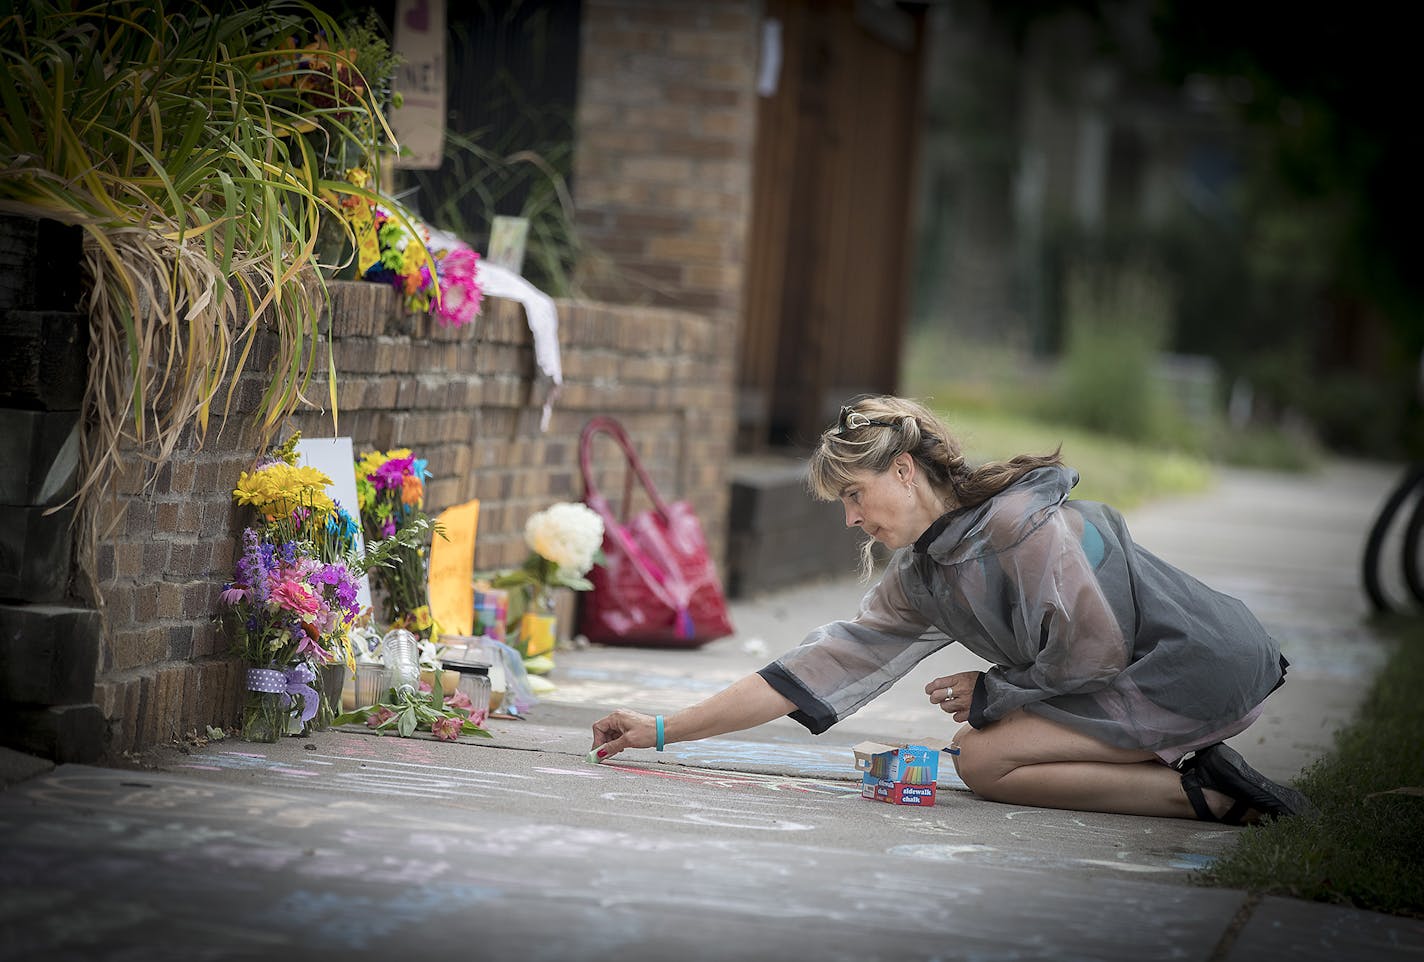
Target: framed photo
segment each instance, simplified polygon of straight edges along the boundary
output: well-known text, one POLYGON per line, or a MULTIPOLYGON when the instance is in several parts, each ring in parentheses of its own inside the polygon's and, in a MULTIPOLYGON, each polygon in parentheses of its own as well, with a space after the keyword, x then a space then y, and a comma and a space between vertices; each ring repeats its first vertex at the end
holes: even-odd
POLYGON ((487 261, 521 275, 528 234, 529 223, 527 218, 500 216, 495 216, 492 221, 487 261))

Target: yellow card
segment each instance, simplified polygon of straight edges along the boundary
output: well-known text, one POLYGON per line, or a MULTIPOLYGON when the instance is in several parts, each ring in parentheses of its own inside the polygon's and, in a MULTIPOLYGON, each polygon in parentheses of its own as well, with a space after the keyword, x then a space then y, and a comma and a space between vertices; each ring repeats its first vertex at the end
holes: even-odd
POLYGON ((431 613, 443 634, 469 635, 473 633, 473 562, 479 511, 479 500, 474 500, 446 509, 435 519, 444 529, 444 537, 437 535, 431 541, 428 588, 431 613))
POLYGON ((359 273, 363 275, 381 259, 378 236, 372 220, 369 217, 364 225, 356 225, 354 229, 358 239, 358 250, 356 260, 359 273))

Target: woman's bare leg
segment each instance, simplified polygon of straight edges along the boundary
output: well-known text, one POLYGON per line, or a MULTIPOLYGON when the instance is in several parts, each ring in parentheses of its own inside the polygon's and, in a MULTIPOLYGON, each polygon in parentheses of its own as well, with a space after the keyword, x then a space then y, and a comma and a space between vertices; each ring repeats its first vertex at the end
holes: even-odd
MULTIPOLYGON (((1180 780, 1182 776, 1151 752, 1114 747, 1049 720, 1019 710, 979 730, 964 726, 954 740, 961 750, 955 761, 960 777, 972 791, 988 800, 1039 807, 1165 817, 1196 818, 1180 780)), ((1204 797, 1218 817, 1231 806, 1230 798, 1208 789, 1204 797)))

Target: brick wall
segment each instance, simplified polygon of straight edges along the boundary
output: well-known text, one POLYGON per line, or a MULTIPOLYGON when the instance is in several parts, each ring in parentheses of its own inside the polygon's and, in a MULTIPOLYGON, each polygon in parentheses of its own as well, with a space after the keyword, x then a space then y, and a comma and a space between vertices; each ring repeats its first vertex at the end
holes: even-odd
POLYGON ((580 262, 581 282, 597 298, 693 308, 735 322, 740 317, 745 271, 743 254, 749 216, 756 110, 755 82, 761 5, 753 0, 701 0, 695 3, 670 3, 663 0, 585 0, 574 181, 581 233, 599 255, 580 262))
MULTIPOLYGON (((394 291, 369 283, 333 284, 332 347, 339 376, 339 425, 333 433, 330 416, 310 406, 291 419, 290 428, 311 436, 350 435, 356 450, 408 446, 430 461, 429 509, 437 511, 472 498, 482 499, 475 566, 489 568, 516 565, 526 555, 521 530, 527 515, 559 500, 581 499, 577 435, 590 416, 611 413, 626 425, 656 485, 667 499, 686 498, 695 506, 719 564, 724 556, 728 490, 726 473, 734 431, 731 326, 682 310, 559 301, 564 386, 545 434, 537 428, 545 381, 536 377, 532 341, 519 304, 491 298, 474 330, 450 330, 400 310, 394 291)), ((142 748, 211 724, 234 724, 240 708, 240 666, 225 655, 229 643, 212 621, 221 584, 231 576, 237 535, 249 517, 231 504, 231 488, 260 453, 255 431, 245 416, 259 399, 271 345, 262 344, 235 397, 233 417, 216 419, 201 449, 188 439, 174 459, 154 473, 134 457, 117 482, 117 526, 101 544, 97 561, 106 619, 94 699, 109 722, 111 752, 142 748)), ((597 482, 615 496, 622 491, 622 456, 610 442, 596 446, 597 482)), ((318 379, 307 396, 316 403, 325 396, 325 380, 318 379)))

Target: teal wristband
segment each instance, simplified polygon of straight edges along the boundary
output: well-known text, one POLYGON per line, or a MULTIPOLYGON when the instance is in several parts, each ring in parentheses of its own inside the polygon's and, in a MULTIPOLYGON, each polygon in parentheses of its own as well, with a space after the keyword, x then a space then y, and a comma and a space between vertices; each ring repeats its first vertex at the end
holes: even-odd
POLYGON ((664 719, 662 715, 655 716, 656 734, 656 750, 660 752, 664 751, 664 719))

